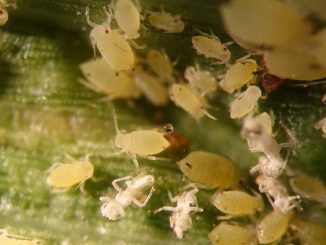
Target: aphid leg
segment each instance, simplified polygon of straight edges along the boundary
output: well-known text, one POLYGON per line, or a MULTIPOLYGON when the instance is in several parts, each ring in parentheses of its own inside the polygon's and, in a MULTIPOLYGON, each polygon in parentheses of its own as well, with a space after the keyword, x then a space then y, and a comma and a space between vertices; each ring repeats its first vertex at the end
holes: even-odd
POLYGON ((241 62, 249 58, 250 58, 251 54, 248 54, 236 60, 236 62, 241 62))
POLYGON ((259 162, 258 164, 254 166, 252 168, 251 167, 249 171, 251 175, 252 174, 253 174, 261 169, 261 165, 259 162))
POLYGON ((76 189, 78 189, 84 194, 88 194, 86 190, 85 189, 85 181, 84 181, 80 183, 76 186, 76 189))
POLYGON ((219 216, 215 219, 220 220, 228 220, 233 218, 236 216, 230 215, 225 215, 223 216, 219 216))
POLYGON ((127 176, 125 177, 119 178, 112 181, 112 185, 115 189, 116 190, 119 192, 122 192, 123 191, 119 185, 116 183, 127 180, 132 178, 132 176, 127 176))
POLYGON ((137 157, 134 153, 131 157, 132 157, 132 160, 136 168, 140 167, 139 166, 138 159, 137 161, 137 157))
POLYGON ((149 160, 158 161, 171 161, 171 159, 162 157, 150 156, 152 155, 148 156, 141 156, 144 158, 149 160))
POLYGON ((195 193, 199 192, 198 191, 198 188, 197 187, 195 183, 190 183, 181 188, 182 191, 183 189, 183 191, 191 188, 195 190, 197 190, 195 193))
POLYGON ((153 186, 150 190, 150 191, 146 198, 143 202, 141 202, 135 198, 133 198, 133 203, 139 207, 141 207, 141 208, 145 206, 149 200, 151 196, 155 190, 155 189, 153 186))
POLYGON ((102 196, 98 199, 102 202, 108 202, 112 200, 112 198, 108 196, 102 196))
POLYGON ((92 27, 96 27, 97 25, 97 24, 91 21, 89 15, 89 7, 86 7, 85 13, 86 19, 86 20, 89 26, 90 25, 92 27))
POLYGON ((154 211, 155 214, 159 212, 164 211, 174 212, 176 209, 175 207, 165 206, 162 207, 154 211))
POLYGON ((179 195, 173 197, 172 193, 169 191, 168 190, 168 195, 170 202, 174 203, 178 201, 180 197, 179 195))
POLYGON ((212 115, 207 111, 205 109, 204 113, 207 117, 213 120, 219 120, 217 118, 212 115))
POLYGON ((130 43, 132 47, 139 50, 140 49, 144 49, 148 46, 146 45, 139 45, 133 40, 129 40, 130 43))
POLYGON ((52 165, 46 172, 48 174, 51 172, 60 165, 63 163, 56 163, 52 165))
POLYGON ((192 212, 202 212, 205 210, 199 207, 191 207, 188 209, 192 212))

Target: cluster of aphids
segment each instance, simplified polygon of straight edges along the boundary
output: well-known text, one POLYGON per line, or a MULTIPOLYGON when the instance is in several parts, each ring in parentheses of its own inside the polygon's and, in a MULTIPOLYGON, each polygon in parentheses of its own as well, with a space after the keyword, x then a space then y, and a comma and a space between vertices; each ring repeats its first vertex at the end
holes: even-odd
MULTIPOLYGON (((209 237, 213 244, 265 244, 280 241, 290 228, 303 244, 323 244, 326 231, 325 226, 315 223, 294 218, 294 208, 300 210, 299 197, 326 205, 326 188, 323 183, 316 179, 296 173, 292 174, 289 181, 291 188, 297 195, 290 195, 286 185, 277 177, 290 173, 286 165, 289 154, 296 141, 291 132, 285 127, 290 139, 289 143, 278 144, 272 133, 273 123, 269 114, 265 112, 255 115, 259 99, 263 95, 256 77, 261 69, 255 60, 246 56, 237 60, 233 64, 229 64, 231 54, 228 48, 229 43, 223 44, 216 36, 198 31, 199 35, 192 37, 193 48, 201 55, 214 60, 218 64, 225 65, 226 70, 220 81, 209 71, 200 69, 199 65, 189 66, 184 72, 185 83, 172 64, 166 53, 149 48, 146 57, 137 57, 133 48, 140 48, 134 41, 138 38, 141 25, 141 17, 138 9, 132 0, 117 0, 103 10, 107 13, 107 21, 103 24, 95 24, 90 20, 88 9, 86 11, 87 22, 92 28, 90 36, 94 51, 98 50, 102 57, 82 63, 80 67, 87 80, 80 80, 87 87, 97 92, 105 94, 109 100, 120 99, 137 99, 143 94, 154 106, 165 106, 171 100, 198 121, 205 116, 216 119, 206 111, 208 104, 206 96, 216 92, 218 87, 235 98, 230 102, 230 118, 242 120, 241 136, 247 140, 249 151, 261 153, 258 164, 250 169, 250 174, 260 173, 256 180, 260 192, 265 194, 271 205, 273 210, 259 220, 256 225, 222 222, 214 228, 209 237), (282 147, 289 147, 286 156, 282 156, 281 151, 282 147), (112 29, 110 25, 113 18, 119 28, 112 29)), ((221 11, 227 31, 237 43, 255 55, 264 55, 264 77, 260 74, 266 85, 270 85, 268 79, 276 81, 287 78, 299 80, 315 80, 326 76, 325 53, 326 41, 324 31, 313 35, 310 23, 302 16, 284 3, 274 0, 234 0, 222 6, 221 11), (266 70, 273 75, 267 75, 266 70)), ((154 212, 171 211, 170 225, 178 238, 183 238, 184 234, 192 225, 191 213, 204 211, 198 206, 196 194, 200 189, 220 189, 211 197, 211 203, 224 214, 223 219, 253 215, 264 210, 263 198, 257 193, 250 194, 241 189, 240 183, 244 178, 244 171, 231 161, 217 154, 203 151, 193 151, 176 163, 182 173, 194 183, 186 186, 181 194, 173 198, 169 192, 170 202, 176 202, 176 207, 164 206, 154 212)), ((125 216, 125 208, 133 204, 141 208, 145 206, 154 192, 155 176, 142 172, 136 176, 128 176, 117 179, 111 182, 117 193, 114 197, 105 196, 100 198, 103 203, 100 210, 102 215, 110 220, 116 220, 125 216), (125 182, 125 188, 119 186, 118 182, 125 182)), ((129 132, 119 130, 115 110, 113 110, 116 131, 115 146, 132 157, 134 164, 138 167, 137 156, 155 160, 155 155, 170 147, 171 143, 166 135, 173 131, 173 125, 165 124, 162 130, 150 129, 141 129, 129 132)), ((85 181, 93 177, 94 168, 88 157, 83 160, 71 160, 66 163, 56 163, 48 172, 47 183, 55 189, 67 189, 77 184, 82 187, 85 181)), ((184 24, 180 17, 163 12, 149 12, 145 19, 152 27, 170 34, 183 32, 184 24)))

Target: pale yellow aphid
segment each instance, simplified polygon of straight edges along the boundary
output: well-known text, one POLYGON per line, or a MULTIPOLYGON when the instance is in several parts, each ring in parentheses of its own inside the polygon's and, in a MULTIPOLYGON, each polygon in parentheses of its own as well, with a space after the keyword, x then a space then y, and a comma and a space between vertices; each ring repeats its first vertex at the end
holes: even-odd
POLYGON ((243 117, 253 110, 254 108, 257 104, 258 99, 260 98, 262 94, 260 88, 256 86, 249 86, 246 90, 238 96, 235 100, 231 102, 230 107, 230 115, 232 119, 238 118, 242 118, 243 117))
POLYGON ((254 234, 250 229, 242 227, 238 225, 232 224, 230 224, 226 222, 222 222, 218 225, 209 233, 208 237, 210 241, 211 241, 213 245, 253 245, 257 244, 257 239, 254 234))
POLYGON ((134 53, 129 44, 124 37, 120 34, 118 30, 113 30, 110 28, 111 14, 107 12, 108 18, 106 23, 99 25, 94 23, 89 20, 88 7, 86 10, 86 15, 88 24, 93 28, 90 33, 90 37, 94 50, 95 50, 96 45, 103 58, 113 69, 117 71, 124 70, 130 70, 134 67, 135 59, 134 53))
POLYGON ((324 245, 326 240, 326 227, 325 225, 310 221, 303 220, 296 218, 291 221, 291 227, 295 234, 300 240, 301 241, 300 245, 324 245))
POLYGON ((197 120, 201 118, 205 115, 214 120, 217 120, 205 110, 206 104, 206 103, 205 99, 198 94, 192 91, 187 85, 181 84, 174 84, 170 87, 169 92, 170 99, 175 103, 175 104, 183 109, 193 117, 197 120))
POLYGON ((135 39, 139 37, 140 21, 140 15, 139 11, 133 2, 134 1, 128 0, 118 0, 113 4, 114 12, 114 17, 120 29, 124 32, 124 36, 128 39, 135 39))
POLYGON ((261 220, 257 226, 257 236, 260 244, 266 244, 270 243, 275 242, 281 239, 282 237, 286 232, 289 226, 290 214, 285 214, 274 210, 269 213, 261 220))
POLYGON ((292 42, 302 38, 308 37, 312 33, 312 28, 309 22, 301 15, 292 8, 281 1, 273 0, 233 0, 221 7, 221 13, 225 27, 232 38, 240 41, 240 45, 243 43, 247 47, 251 47, 251 49, 258 49, 267 50, 277 46, 281 46, 286 43, 292 42))
POLYGON ((190 178, 191 181, 196 183, 200 187, 210 189, 217 188, 221 188, 223 189, 237 187, 243 176, 241 169, 232 162, 224 157, 220 155, 208 152, 202 151, 194 151, 189 153, 186 157, 181 160, 177 162, 178 167, 183 173, 186 177, 190 178))
POLYGON ((85 160, 76 160, 72 159, 65 163, 61 163, 59 162, 50 167, 46 181, 48 185, 55 189, 61 189, 63 190, 68 189, 77 184, 82 188, 85 181, 93 177, 94 172, 94 168, 93 164, 88 160, 89 156, 86 156, 85 160))
POLYGON ((268 135, 272 135, 272 128, 273 124, 272 119, 268 113, 266 112, 264 112, 260 114, 256 116, 255 115, 255 120, 259 123, 261 124, 265 131, 268 135))
POLYGON ((138 166, 138 162, 136 156, 139 156, 151 159, 158 159, 152 155, 154 155, 159 153, 167 149, 170 145, 169 141, 163 136, 167 133, 154 129, 142 129, 136 130, 128 133, 119 130, 116 116, 115 109, 113 109, 113 118, 116 131, 115 144, 118 148, 122 150, 122 152, 130 154, 134 163, 137 168, 138 166))
POLYGON ((298 175, 290 179, 290 185, 293 191, 295 192, 304 198, 305 198, 312 201, 316 201, 326 205, 326 187, 324 183, 320 180, 316 178, 305 175, 298 175))
POLYGON ((234 93, 234 91, 249 83, 254 82, 256 76, 255 75, 255 71, 256 73, 258 67, 256 61, 252 59, 243 59, 245 60, 240 60, 228 68, 226 72, 224 77, 219 84, 221 88, 225 91, 230 94, 234 93))
POLYGON ((2 26, 6 24, 8 20, 9 16, 8 15, 8 11, 5 9, 7 8, 1 7, 1 1, 0 3, 0 26, 2 26))
POLYGON ((192 41, 193 47, 199 55, 203 55, 207 58, 217 59, 217 64, 223 64, 228 62, 231 57, 231 54, 228 48, 228 44, 222 44, 219 38, 216 36, 212 34, 211 35, 201 32, 199 32, 203 35, 194 36, 192 37, 192 41))
POLYGON ((212 204, 218 209, 222 212, 228 215, 233 216, 238 216, 251 215, 258 211, 262 211, 264 209, 264 205, 263 200, 259 197, 251 195, 243 191, 233 190, 231 191, 219 191, 214 194, 211 200, 212 204))
POLYGON ((185 78, 189 83, 191 89, 199 94, 204 95, 206 94, 215 92, 217 89, 217 83, 216 79, 209 71, 205 70, 201 70, 199 66, 198 65, 195 67, 191 66, 186 68, 184 75, 185 78))
POLYGON ((174 70, 173 65, 170 60, 168 56, 163 52, 154 49, 150 49, 147 54, 147 58, 146 61, 147 63, 154 73, 160 77, 162 81, 169 83, 172 83, 176 80, 173 76, 174 70))
POLYGON ((167 13, 162 10, 161 12, 151 12, 147 18, 151 26, 152 26, 157 29, 165 31, 167 33, 179 33, 183 31, 185 26, 184 23, 179 15, 175 16, 174 16, 169 13, 167 13))
POLYGON ((118 72, 112 69, 110 65, 102 58, 97 58, 96 60, 94 59, 85 62, 80 65, 80 68, 82 72, 87 79, 87 81, 83 80, 80 80, 82 84, 95 91, 107 95, 111 99, 119 99, 117 98, 126 99, 135 99, 140 97, 142 93, 135 83, 131 77, 122 71, 118 72))
POLYGON ((10 234, 5 230, 0 230, 0 244, 3 245, 42 245, 43 243, 39 240, 31 238, 10 234))
POLYGON ((133 74, 135 84, 137 85, 146 97, 153 105, 158 106, 164 106, 169 102, 169 98, 168 94, 167 89, 163 83, 161 82, 159 77, 155 76, 141 68, 142 67, 137 67, 134 72, 134 76, 133 74))

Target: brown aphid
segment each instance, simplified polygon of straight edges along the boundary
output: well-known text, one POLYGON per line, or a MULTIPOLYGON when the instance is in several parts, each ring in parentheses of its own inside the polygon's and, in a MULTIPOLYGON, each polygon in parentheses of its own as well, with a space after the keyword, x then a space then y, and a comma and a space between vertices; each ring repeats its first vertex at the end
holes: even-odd
POLYGON ((264 90, 268 93, 275 91, 283 84, 284 80, 284 79, 268 73, 267 71, 263 71, 258 77, 258 80, 261 86, 264 90))
POLYGON ((173 152, 179 152, 183 151, 184 152, 188 150, 189 148, 189 141, 184 135, 179 132, 175 131, 172 131, 174 132, 165 135, 165 137, 169 142, 170 143, 169 150, 171 150, 173 152))

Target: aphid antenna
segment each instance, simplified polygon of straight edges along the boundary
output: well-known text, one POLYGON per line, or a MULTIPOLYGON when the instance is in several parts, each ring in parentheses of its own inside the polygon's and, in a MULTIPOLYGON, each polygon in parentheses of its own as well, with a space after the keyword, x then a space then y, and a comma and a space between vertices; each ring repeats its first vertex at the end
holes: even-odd
POLYGON ((121 134, 121 133, 118 127, 118 123, 117 116, 114 104, 112 102, 112 116, 115 129, 115 130, 117 134, 121 134))
POLYGON ((99 24, 95 24, 97 23, 91 21, 89 15, 89 8, 87 5, 85 12, 85 13, 87 24, 94 28, 95 27, 99 24))
POLYGON ((198 188, 198 186, 194 183, 190 183, 186 185, 181 188, 180 190, 184 191, 188 189, 190 189, 197 190, 196 192, 198 192, 198 188))
POLYGON ((103 6, 105 7, 102 8, 106 15, 107 15, 107 19, 104 23, 103 25, 106 27, 109 27, 110 29, 110 24, 112 20, 113 13, 111 8, 103 6))
POLYGON ((217 121, 218 119, 211 114, 207 111, 205 109, 204 113, 207 117, 213 120, 217 121))

